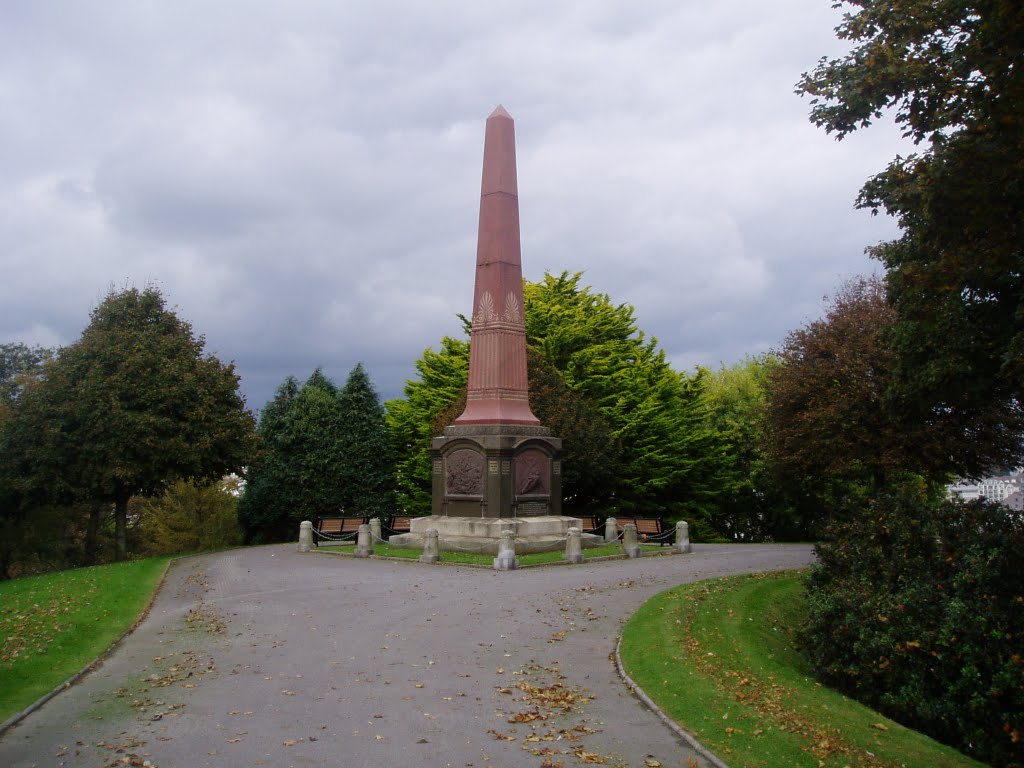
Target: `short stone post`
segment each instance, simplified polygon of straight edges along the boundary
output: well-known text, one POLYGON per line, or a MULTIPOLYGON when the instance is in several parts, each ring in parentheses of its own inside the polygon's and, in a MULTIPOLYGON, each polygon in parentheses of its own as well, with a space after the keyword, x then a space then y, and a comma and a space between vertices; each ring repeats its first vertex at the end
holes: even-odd
POLYGON ((675 546, 678 553, 692 553, 692 546, 689 540, 688 523, 684 521, 680 521, 676 523, 675 546))
POLYGON ((605 522, 604 534, 606 542, 614 542, 618 540, 617 520, 613 517, 608 517, 605 522))
POLYGON ((422 552, 419 558, 419 562, 430 563, 436 563, 439 559, 438 531, 435 529, 428 529, 425 534, 422 552))
POLYGON ((367 557, 374 554, 371 536, 371 530, 369 524, 361 524, 358 529, 357 544, 355 552, 355 557, 367 557))
POLYGON ((506 528, 501 531, 497 556, 493 561, 493 565, 494 569, 499 571, 514 570, 518 568, 518 563, 515 553, 514 532, 510 529, 506 528))
POLYGON ((565 556, 566 561, 573 564, 578 564, 583 562, 583 557, 581 545, 581 532, 579 528, 575 527, 570 527, 567 532, 565 556))
POLYGON ((623 533, 623 548, 626 555, 631 558, 635 558, 640 557, 641 551, 638 542, 636 524, 629 523, 625 525, 623 533))
POLYGON ((380 518, 374 517, 370 519, 369 526, 370 524, 371 542, 376 543, 382 541, 381 528, 381 523, 380 518))
POLYGON ((298 552, 308 552, 312 550, 313 542, 312 523, 309 521, 302 521, 300 524, 298 547, 298 552))

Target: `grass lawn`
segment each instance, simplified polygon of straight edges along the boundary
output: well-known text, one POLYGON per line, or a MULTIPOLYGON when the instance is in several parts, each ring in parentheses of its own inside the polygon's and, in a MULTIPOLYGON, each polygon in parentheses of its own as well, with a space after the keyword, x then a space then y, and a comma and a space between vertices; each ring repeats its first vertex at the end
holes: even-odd
MULTIPOLYGON (((441 561, 487 566, 492 568, 495 555, 483 553, 443 552, 439 552, 441 561)), ((516 555, 520 565, 533 565, 560 562, 564 561, 564 550, 557 551, 516 555)), ((423 552, 417 549, 391 547, 386 543, 376 543, 374 547, 374 554, 378 556, 413 559, 418 559, 423 552)), ((597 547, 583 549, 584 559, 622 555, 623 551, 621 545, 614 543, 597 547)), ((344 546, 336 547, 323 547, 320 551, 329 553, 333 551, 351 552, 353 548, 344 546)), ((650 552, 667 551, 667 548, 648 545, 650 552)))
POLYGON ((807 666, 792 646, 793 630, 804 612, 802 574, 792 572, 721 579, 686 585, 664 592, 642 606, 625 626, 620 652, 626 671, 665 712, 733 768, 788 766, 813 768, 853 766, 900 766, 926 768, 982 765, 815 682, 807 666))
POLYGON ((100 655, 133 624, 147 604, 170 558, 159 557, 122 563, 63 571, 45 575, 0 582, 0 723, 23 709, 59 685, 100 655))

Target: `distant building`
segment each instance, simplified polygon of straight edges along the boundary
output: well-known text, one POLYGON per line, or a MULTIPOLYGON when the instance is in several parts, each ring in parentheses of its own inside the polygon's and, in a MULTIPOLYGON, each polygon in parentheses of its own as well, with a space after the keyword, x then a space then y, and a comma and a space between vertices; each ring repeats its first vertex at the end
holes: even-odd
POLYGON ((1014 509, 1021 510, 1022 491, 1024 491, 1024 470, 1018 470, 1012 474, 992 477, 983 479, 976 483, 960 480, 946 488, 951 498, 966 502, 981 498, 1007 505, 1014 509), (1017 497, 1011 501, 1011 497, 1017 497))
POLYGON ((1024 490, 1018 490, 1005 498, 1002 503, 1012 510, 1019 512, 1024 512, 1024 490))

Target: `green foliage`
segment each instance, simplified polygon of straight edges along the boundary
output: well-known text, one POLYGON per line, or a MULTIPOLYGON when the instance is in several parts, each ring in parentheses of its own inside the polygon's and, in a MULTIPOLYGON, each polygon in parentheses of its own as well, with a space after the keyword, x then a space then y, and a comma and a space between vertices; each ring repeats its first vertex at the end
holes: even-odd
POLYGON ((595 404, 621 447, 621 465, 611 503, 624 511, 689 519, 693 525, 695 538, 700 536, 703 521, 722 494, 735 482, 728 471, 725 445, 707 424, 703 372, 690 376, 673 372, 654 338, 649 339, 637 327, 632 306, 613 303, 610 297, 579 286, 581 274, 563 273, 556 277, 547 273, 541 283, 527 283, 524 289, 527 343, 542 351, 560 372, 569 388, 595 404))
POLYGON ((281 541, 296 537, 300 521, 341 513, 385 516, 393 512, 394 466, 388 443, 383 410, 361 363, 351 372, 345 387, 340 391, 318 368, 300 389, 293 377, 287 378, 262 413, 258 429, 259 451, 248 470, 246 488, 238 506, 239 519, 248 542, 281 541))
POLYGON ((535 416, 557 436, 563 440, 562 471, 563 514, 594 514, 607 507, 609 500, 615 498, 617 479, 620 473, 622 450, 621 443, 612 433, 611 425, 591 399, 570 389, 553 363, 532 347, 528 347, 527 355, 530 405, 535 416))
POLYGON ((446 337, 441 340, 440 352, 428 347, 416 363, 417 379, 407 380, 404 389, 405 399, 392 399, 386 403, 386 422, 391 443, 396 455, 396 469, 399 507, 415 514, 429 513, 431 506, 431 468, 429 456, 430 441, 439 431, 435 431, 435 423, 439 416, 453 405, 464 391, 468 380, 469 341, 446 337))
POLYGON ((181 478, 215 478, 240 469, 248 459, 253 432, 252 417, 243 405, 234 368, 203 352, 204 338, 194 336, 190 325, 168 309, 158 289, 151 287, 110 293, 94 311, 79 340, 60 350, 41 381, 25 388, 0 434, 0 451, 4 465, 0 472, 10 478, 25 504, 37 499, 102 501, 115 505, 117 559, 127 555, 127 506, 130 496, 159 494, 169 483, 181 478))
POLYGON ((905 488, 876 497, 864 512, 835 527, 829 541, 818 546, 818 562, 809 581, 809 615, 801 642, 822 679, 890 716, 994 765, 1024 765, 1024 662, 1020 656, 1024 631, 1024 576, 1017 561, 1024 542, 1024 519, 1002 506, 981 501, 964 505, 931 500, 918 488, 905 488))
POLYGON ((159 497, 144 499, 141 505, 137 535, 141 542, 141 548, 147 554, 155 555, 202 551, 238 545, 241 541, 241 531, 237 518, 237 480, 231 478, 209 483, 197 483, 183 480, 173 483, 159 497))
POLYGON ((767 390, 770 372, 780 362, 772 355, 744 359, 741 363, 705 372, 708 423, 729 446, 728 457, 732 464, 733 485, 719 500, 709 521, 712 528, 728 538, 746 541, 786 541, 812 538, 810 521, 803 516, 805 509, 801 502, 801 495, 792 493, 789 484, 782 482, 771 470, 764 448, 767 390))
POLYGON ((1017 0, 856 0, 836 32, 855 46, 843 59, 824 60, 798 84, 798 91, 813 96, 811 120, 842 137, 891 111, 906 135, 925 148, 920 154, 895 158, 885 171, 871 178, 862 189, 857 205, 896 216, 903 231, 901 238, 871 249, 886 266, 890 298, 897 313, 891 336, 897 356, 890 398, 913 421, 940 425, 947 435, 948 449, 944 469, 975 476, 994 466, 1015 466, 1021 457, 1024 422, 1024 186, 1024 80, 1020 42, 1024 37, 1024 6, 1017 0))
MULTIPOLYGON (((673 372, 655 339, 649 339, 637 328, 632 308, 580 286, 581 274, 562 273, 524 286, 526 335, 531 354, 531 409, 552 428, 566 429, 564 466, 569 475, 563 486, 568 504, 582 510, 601 502, 606 510, 619 509, 690 520, 698 537, 704 517, 734 480, 727 468, 726 447, 706 422, 703 373, 690 376, 673 372)), ((388 425, 399 454, 399 484, 402 503, 411 511, 429 510, 430 494, 429 440, 453 419, 468 375, 468 343, 446 338, 440 353, 428 350, 417 364, 420 380, 407 382, 404 400, 388 402, 388 425)))

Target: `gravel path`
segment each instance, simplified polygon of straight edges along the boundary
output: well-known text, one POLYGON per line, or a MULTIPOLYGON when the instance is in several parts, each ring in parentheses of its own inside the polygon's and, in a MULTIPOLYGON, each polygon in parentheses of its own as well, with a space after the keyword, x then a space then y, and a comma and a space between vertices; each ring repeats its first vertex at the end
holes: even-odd
POLYGON ((297 553, 293 544, 233 551, 175 561, 148 618, 101 667, 0 737, 0 767, 152 765, 161 768, 209 766, 479 767, 615 765, 632 767, 655 761, 666 767, 708 765, 626 689, 610 660, 622 624, 642 601, 675 584, 723 575, 798 567, 812 561, 810 545, 696 545, 692 554, 500 572, 484 569, 297 553))

